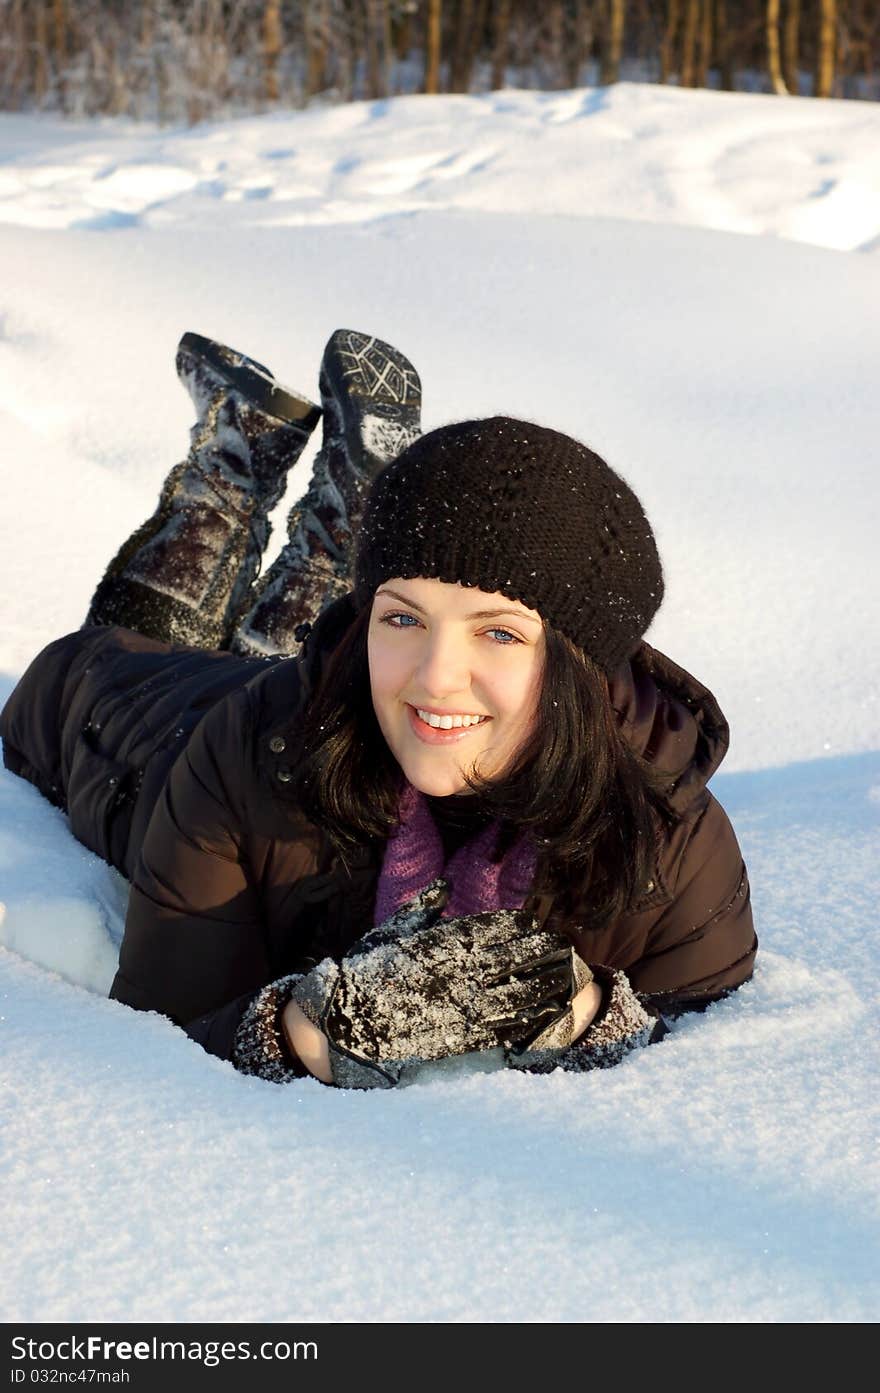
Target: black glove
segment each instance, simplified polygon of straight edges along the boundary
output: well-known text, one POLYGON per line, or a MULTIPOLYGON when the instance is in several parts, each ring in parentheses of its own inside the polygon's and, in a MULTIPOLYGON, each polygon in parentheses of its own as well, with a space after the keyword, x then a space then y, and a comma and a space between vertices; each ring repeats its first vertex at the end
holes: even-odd
POLYGON ((293 986, 292 997, 328 1038, 333 1082, 342 1087, 389 1087, 397 1083, 405 1065, 504 1045, 514 1046, 564 1011, 572 993, 572 947, 565 939, 540 929, 536 918, 524 911, 501 910, 447 920, 440 919, 450 891, 444 881, 437 881, 360 940, 340 964, 327 958, 293 986))
POLYGON ((602 1003, 590 1026, 574 1041, 574 1017, 570 1010, 541 1030, 531 1039, 525 1038, 504 1053, 508 1067, 533 1073, 546 1073, 559 1068, 573 1073, 615 1066, 633 1050, 662 1039, 669 1030, 658 1010, 644 1003, 633 990, 624 972, 601 966, 590 969, 577 958, 576 991, 592 978, 602 989, 602 1003))

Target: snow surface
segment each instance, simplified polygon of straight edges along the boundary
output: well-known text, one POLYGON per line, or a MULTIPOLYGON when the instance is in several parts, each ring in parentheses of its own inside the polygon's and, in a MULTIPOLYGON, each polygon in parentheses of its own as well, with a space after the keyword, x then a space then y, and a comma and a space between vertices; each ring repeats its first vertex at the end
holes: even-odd
MULTIPOLYGON (((79 624, 105 560, 152 508, 165 469, 185 452, 192 408, 172 375, 175 341, 189 327, 235 344, 314 396, 320 350, 334 327, 363 328, 399 343, 422 372, 426 423, 502 411, 543 421, 585 438, 635 485, 657 530, 669 588, 650 639, 713 688, 733 726, 732 752, 712 786, 733 819, 749 866, 761 952, 754 980, 728 1001, 678 1025, 670 1039, 606 1073, 535 1078, 497 1071, 493 1057, 448 1062, 392 1095, 335 1092, 309 1080, 280 1090, 207 1056, 167 1021, 106 1000, 124 915, 125 882, 72 839, 65 818, 5 770, 0 777, 0 1168, 4 1194, 0 1316, 7 1320, 860 1321, 878 1318, 877 951, 874 888, 880 863, 880 662, 876 376, 880 335, 880 110, 869 105, 621 85, 604 91, 397 99, 174 130, 0 117, 0 449, 3 453, 1 699, 42 645, 79 624)), ((309 477, 306 455, 278 512, 271 557, 283 541, 283 513, 309 477)))

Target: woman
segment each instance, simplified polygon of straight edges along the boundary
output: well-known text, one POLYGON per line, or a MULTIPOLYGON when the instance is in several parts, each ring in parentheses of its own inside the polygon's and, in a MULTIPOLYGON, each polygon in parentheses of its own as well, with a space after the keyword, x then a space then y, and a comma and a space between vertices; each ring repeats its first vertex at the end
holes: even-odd
POLYGON ((756 949, 745 866, 728 819, 705 785, 727 751, 728 728, 711 693, 641 639, 663 597, 662 573, 651 529, 635 495, 601 458, 566 435, 509 418, 462 422, 419 437, 419 376, 400 352, 367 336, 338 331, 326 346, 320 377, 325 435, 307 494, 288 519, 289 541, 264 578, 255 583, 271 509, 321 412, 279 385, 262 365, 195 335, 183 336, 176 365, 199 413, 188 457, 168 478, 156 512, 121 550, 97 589, 85 628, 48 646, 23 677, 1 716, 5 762, 68 812, 74 833, 131 879, 129 911, 112 996, 136 1008, 164 1012, 208 1050, 247 1071, 281 1083, 308 1073, 342 1087, 392 1087, 414 1063, 501 1046, 509 1066, 537 1071, 605 1067, 666 1032, 665 1017, 715 1001, 750 977, 756 949))

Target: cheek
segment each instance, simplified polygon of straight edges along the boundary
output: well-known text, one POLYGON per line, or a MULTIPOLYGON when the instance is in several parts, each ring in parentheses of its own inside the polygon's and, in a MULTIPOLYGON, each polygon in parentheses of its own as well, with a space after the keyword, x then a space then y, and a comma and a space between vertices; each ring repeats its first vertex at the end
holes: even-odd
POLYGON ((517 694, 518 699, 516 721, 523 735, 530 735, 538 719, 538 706, 540 697, 543 673, 543 664, 541 663, 522 676, 522 680, 517 694))
POLYGON ((368 663, 374 708, 378 716, 383 706, 387 706, 394 699, 404 680, 400 655, 387 645, 383 644, 381 635, 368 637, 368 663))
POLYGON ((371 692, 374 708, 378 715, 382 696, 382 681, 384 669, 376 646, 370 638, 368 642, 368 666, 371 692))

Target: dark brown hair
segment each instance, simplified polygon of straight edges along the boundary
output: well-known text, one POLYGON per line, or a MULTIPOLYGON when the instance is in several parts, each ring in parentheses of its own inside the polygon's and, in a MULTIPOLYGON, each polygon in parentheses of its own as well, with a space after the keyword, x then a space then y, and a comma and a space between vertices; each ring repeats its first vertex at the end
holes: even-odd
MULTIPOLYGON (((501 821, 500 856, 522 828, 529 828, 539 847, 535 890, 554 897, 553 923, 559 927, 575 919, 584 927, 600 929, 625 913, 643 893, 651 877, 664 808, 659 795, 671 776, 635 755, 621 734, 603 672, 570 640, 545 623, 546 658, 535 726, 507 773, 493 780, 465 776, 482 810, 501 821)), ((380 730, 372 705, 367 652, 370 606, 363 608, 328 660, 298 731, 293 732, 293 778, 287 788, 309 820, 323 828, 344 860, 347 852, 372 840, 383 841, 394 828, 403 775, 380 730)))

